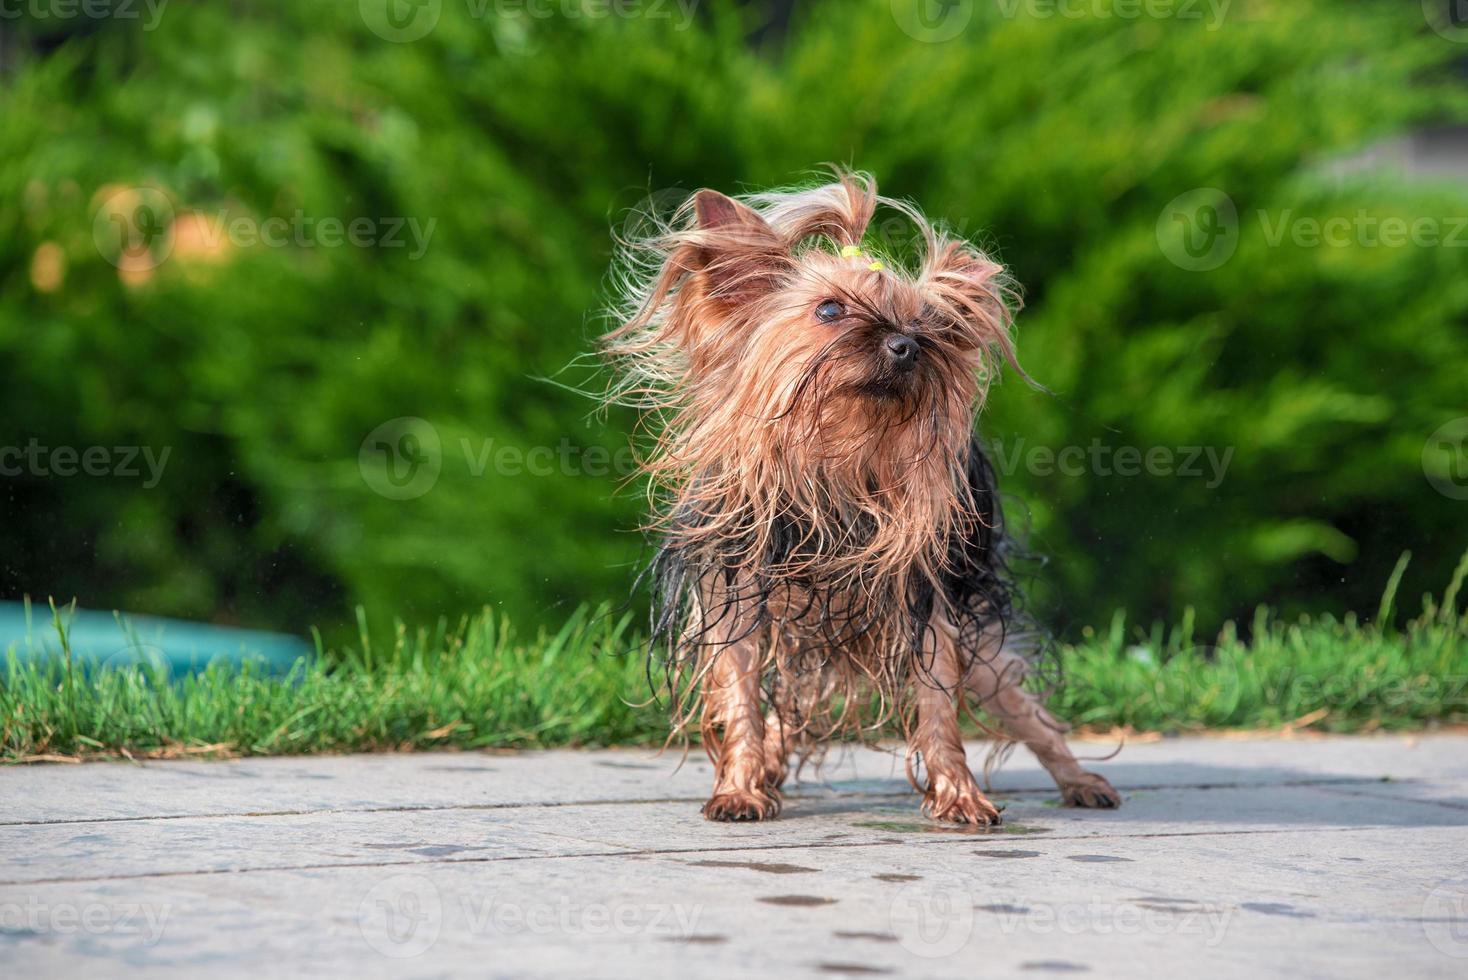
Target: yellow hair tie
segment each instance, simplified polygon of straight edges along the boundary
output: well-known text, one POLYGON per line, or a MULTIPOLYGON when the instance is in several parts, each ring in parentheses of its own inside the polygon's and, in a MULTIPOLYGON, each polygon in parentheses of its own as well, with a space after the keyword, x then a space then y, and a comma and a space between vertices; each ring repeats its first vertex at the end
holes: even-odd
MULTIPOLYGON (((840 252, 841 258, 855 258, 862 259, 867 258, 860 246, 856 245, 846 245, 841 248, 840 252)), ((884 263, 879 260, 873 260, 868 264, 867 269, 874 271, 879 271, 885 268, 884 263)))

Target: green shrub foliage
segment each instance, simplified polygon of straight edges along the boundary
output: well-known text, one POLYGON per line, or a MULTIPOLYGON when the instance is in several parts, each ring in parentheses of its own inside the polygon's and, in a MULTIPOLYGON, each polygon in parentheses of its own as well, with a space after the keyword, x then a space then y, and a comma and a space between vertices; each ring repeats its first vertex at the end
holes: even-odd
POLYGON ((1428 28, 1417 4, 1236 0, 1222 13, 1064 17, 1027 2, 950 4, 949 16, 969 18, 955 36, 900 0, 802 3, 787 24, 762 6, 637 4, 630 16, 594 16, 605 5, 555 4, 543 18, 502 5, 443 0, 425 36, 398 41, 368 3, 167 5, 156 19, 31 23, 0 48, 0 281, 1 445, 44 447, 8 470, 0 500, 0 588, 110 606, 287 627, 348 622, 352 604, 418 622, 490 603, 523 621, 560 622, 577 603, 624 596, 641 553, 639 492, 621 481, 632 420, 572 391, 597 381, 576 359, 594 337, 613 234, 648 199, 661 208, 698 185, 734 190, 803 180, 821 162, 851 163, 1000 254, 1026 289, 1020 356, 1043 390, 1006 378, 983 423, 1034 548, 1052 557, 1042 579, 1058 625, 1104 620, 1119 605, 1142 621, 1193 606, 1206 624, 1264 601, 1321 608, 1369 607, 1398 553, 1411 547, 1422 586, 1443 580, 1462 547, 1464 502, 1438 491, 1423 469, 1429 434, 1468 411, 1468 248, 1468 196, 1459 188, 1349 163, 1364 146, 1465 115, 1449 60, 1465 51, 1428 28), (106 476, 71 475, 55 447, 107 448, 106 476), (1386 242, 1387 220, 1430 222, 1440 241, 1386 242), (127 448, 169 453, 154 481, 140 451, 128 476, 127 448))

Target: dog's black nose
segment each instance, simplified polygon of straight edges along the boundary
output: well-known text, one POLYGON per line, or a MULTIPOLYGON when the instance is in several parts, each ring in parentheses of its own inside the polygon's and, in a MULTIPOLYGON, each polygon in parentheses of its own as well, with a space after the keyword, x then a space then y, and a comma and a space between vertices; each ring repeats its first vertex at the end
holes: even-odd
POLYGON ((918 343, 911 337, 901 334, 892 334, 887 337, 885 343, 886 350, 891 362, 898 370, 905 371, 913 369, 918 362, 920 349, 918 343))

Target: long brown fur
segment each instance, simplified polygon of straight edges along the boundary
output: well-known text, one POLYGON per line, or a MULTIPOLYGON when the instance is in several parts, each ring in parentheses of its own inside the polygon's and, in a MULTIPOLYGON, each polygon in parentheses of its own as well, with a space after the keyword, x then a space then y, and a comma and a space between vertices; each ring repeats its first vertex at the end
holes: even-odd
POLYGON ((1010 331, 1018 297, 1002 267, 973 246, 934 227, 906 203, 881 198, 868 175, 838 171, 833 181, 812 188, 732 198, 702 190, 648 236, 620 243, 618 326, 604 337, 604 349, 619 372, 609 400, 639 408, 652 437, 643 462, 660 554, 651 572, 656 592, 654 631, 669 651, 677 732, 697 722, 719 778, 705 814, 715 819, 756 819, 776 814, 790 750, 814 754, 834 734, 876 730, 895 716, 909 737, 909 760, 924 764, 925 809, 939 819, 997 823, 999 812, 982 797, 964 760, 955 709, 966 691, 981 699, 1010 734, 1040 751, 1072 802, 1117 803, 1114 789, 1074 764, 1055 721, 1020 686, 1034 667, 1009 634, 1014 609, 994 476, 973 433, 975 414, 1005 363, 1020 371, 1010 331), (919 246, 912 270, 863 243, 878 208, 890 208, 910 223, 919 246), (883 345, 915 344, 901 358, 883 345))

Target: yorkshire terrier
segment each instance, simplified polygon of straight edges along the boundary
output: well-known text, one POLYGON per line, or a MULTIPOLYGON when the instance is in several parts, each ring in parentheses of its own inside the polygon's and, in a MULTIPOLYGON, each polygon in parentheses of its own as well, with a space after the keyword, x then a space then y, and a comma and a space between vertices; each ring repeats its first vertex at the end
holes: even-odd
POLYGON ((675 734, 696 721, 717 777, 703 813, 710 821, 759 820, 777 816, 791 753, 804 760, 835 735, 877 730, 897 718, 907 739, 907 771, 930 818, 962 824, 998 825, 1001 813, 985 796, 967 762, 959 722, 959 705, 976 702, 997 722, 1002 747, 1024 741, 1049 771, 1069 806, 1116 807, 1121 797, 1106 779, 1081 767, 1063 739, 1064 728, 1023 683, 1035 673, 1036 649, 1015 627, 1016 603, 993 469, 975 436, 976 415, 1004 363, 1021 372, 1009 330, 1018 299, 1002 267, 970 244, 936 228, 909 204, 880 197, 870 176, 842 171, 821 187, 734 197, 703 189, 647 234, 623 241, 615 283, 621 302, 603 348, 619 371, 609 399, 639 408, 655 442, 643 458, 661 547, 646 576, 654 585, 654 646, 666 651, 675 699, 675 734), (878 207, 891 209, 914 234, 909 263, 871 252, 864 242, 878 207))

